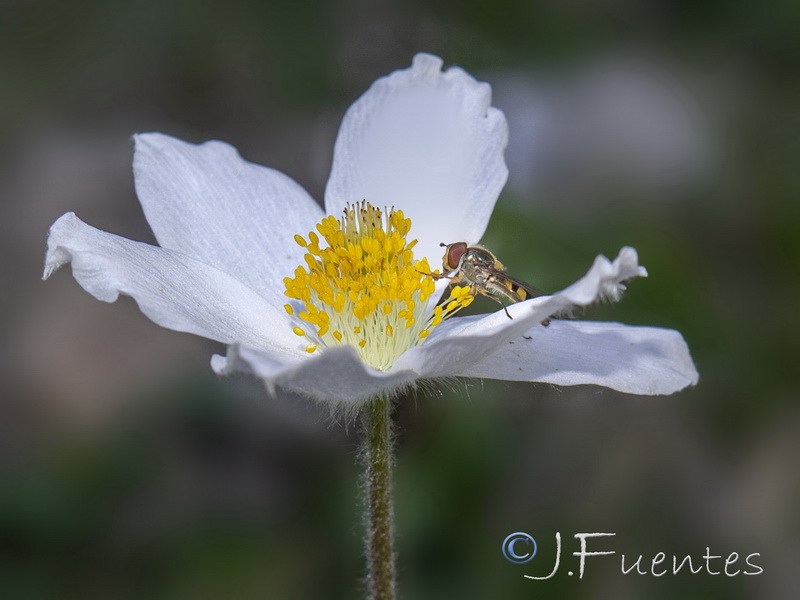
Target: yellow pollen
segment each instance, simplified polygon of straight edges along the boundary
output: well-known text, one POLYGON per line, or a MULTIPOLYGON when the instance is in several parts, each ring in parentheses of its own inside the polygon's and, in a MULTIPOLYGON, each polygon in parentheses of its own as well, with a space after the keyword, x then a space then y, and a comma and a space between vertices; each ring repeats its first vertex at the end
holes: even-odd
POLYGON ((423 341, 432 329, 473 301, 468 287, 454 287, 444 306, 438 305, 432 312, 428 307, 428 300, 435 291, 435 282, 426 258, 415 260, 412 249, 418 241, 405 239, 411 228, 411 221, 399 210, 380 210, 363 201, 346 207, 342 219, 327 215, 305 238, 295 234, 294 241, 306 251, 302 264, 295 269, 292 277, 284 278, 286 296, 301 302, 304 309, 298 313, 288 304, 284 307, 298 325, 302 321, 311 326, 307 331, 298 326, 292 328, 295 334, 308 337, 307 353, 337 345, 353 346, 363 361, 377 370, 387 370, 402 353, 423 341))

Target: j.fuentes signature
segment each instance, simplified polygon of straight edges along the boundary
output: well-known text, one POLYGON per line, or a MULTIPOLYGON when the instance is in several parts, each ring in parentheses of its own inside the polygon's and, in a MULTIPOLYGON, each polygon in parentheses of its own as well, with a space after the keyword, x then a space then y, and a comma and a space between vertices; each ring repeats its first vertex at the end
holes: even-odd
MULTIPOLYGON (((761 558, 761 553, 755 552, 742 556, 737 552, 730 552, 727 556, 712 554, 710 547, 706 547, 703 556, 683 555, 668 555, 662 551, 649 558, 641 554, 632 558, 620 553, 620 564, 621 572, 626 575, 632 573, 659 577, 669 574, 676 575, 682 572, 694 574, 723 575, 730 577, 741 575, 760 575, 765 571, 756 561, 761 558)), ((537 541, 529 534, 522 532, 517 532, 506 537, 502 545, 503 554, 508 561, 517 564, 529 564, 538 552, 537 541)), ((617 554, 616 550, 605 550, 589 551, 587 540, 602 537, 615 537, 616 533, 575 533, 574 538, 579 541, 579 550, 572 552, 573 556, 578 558, 578 578, 583 579, 586 568, 586 558, 606 556, 617 554)), ((554 577, 561 567, 562 544, 560 532, 555 532, 556 553, 553 567, 549 574, 537 576, 526 574, 523 577, 534 580, 545 580, 554 577)), ((569 570, 566 575, 572 576, 575 571, 569 570)))

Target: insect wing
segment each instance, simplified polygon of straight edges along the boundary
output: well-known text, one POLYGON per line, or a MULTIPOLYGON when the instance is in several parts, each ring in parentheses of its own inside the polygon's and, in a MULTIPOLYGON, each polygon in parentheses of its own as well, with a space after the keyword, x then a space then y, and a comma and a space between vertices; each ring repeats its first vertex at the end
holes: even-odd
POLYGON ((547 293, 525 282, 508 275, 504 272, 495 270, 494 275, 496 280, 507 288, 507 289, 520 299, 516 301, 523 301, 535 297, 548 295, 547 293))

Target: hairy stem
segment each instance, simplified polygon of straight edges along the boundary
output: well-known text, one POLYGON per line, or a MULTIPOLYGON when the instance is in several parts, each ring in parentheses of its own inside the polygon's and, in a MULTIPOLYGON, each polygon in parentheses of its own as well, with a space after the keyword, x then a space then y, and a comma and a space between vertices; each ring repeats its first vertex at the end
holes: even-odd
POLYGON ((366 534, 367 580, 370 600, 395 600, 395 557, 393 545, 394 529, 394 518, 392 488, 393 444, 391 417, 391 401, 388 397, 380 396, 368 402, 362 414, 363 429, 362 454, 365 470, 364 488, 366 497, 366 534))

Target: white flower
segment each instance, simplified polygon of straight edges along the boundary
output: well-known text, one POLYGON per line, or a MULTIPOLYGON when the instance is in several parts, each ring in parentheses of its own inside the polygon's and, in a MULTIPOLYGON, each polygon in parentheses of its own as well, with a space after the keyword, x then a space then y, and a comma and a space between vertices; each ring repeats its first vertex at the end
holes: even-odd
MULTIPOLYGON (((426 271, 441 264, 440 242, 479 242, 508 173, 502 156, 508 138, 504 114, 490 106, 490 88, 456 67, 442 72, 440 58, 420 53, 409 68, 380 79, 347 111, 338 136, 323 211, 296 182, 276 171, 244 161, 233 147, 216 140, 196 146, 159 133, 135 135, 134 175, 137 193, 160 247, 132 241, 89 227, 70 212, 58 219, 49 232, 44 279, 68 261, 81 286, 101 301, 114 302, 120 293, 132 296, 148 317, 161 326, 228 343, 228 357, 214 355, 211 366, 219 373, 243 371, 255 374, 271 388, 282 387, 317 399, 355 406, 379 394, 389 394, 425 379, 458 376, 547 382, 559 385, 595 384, 634 394, 669 394, 697 381, 697 374, 682 336, 674 330, 585 321, 553 320, 547 328, 539 324, 548 317, 570 307, 619 296, 624 280, 646 274, 632 248, 624 248, 613 262, 599 256, 585 277, 561 292, 515 304, 493 314, 443 319, 432 310, 446 282, 434 286, 426 271), (314 230, 345 240, 332 254, 347 255, 347 240, 379 255, 383 243, 361 242, 370 232, 365 219, 380 220, 376 225, 390 255, 402 255, 397 266, 375 266, 373 258, 365 258, 359 270, 374 293, 357 314, 358 293, 337 296, 345 272, 315 261, 325 249, 314 230), (358 203, 365 199, 375 207, 395 207, 395 217, 358 203), (419 241, 412 249, 418 264, 410 261, 411 238, 419 241), (390 268, 370 280, 371 269, 390 268), (350 205, 350 221, 338 223, 350 205), (295 290, 288 307, 287 286, 295 290), (320 279, 308 283, 316 267, 320 279), (409 240, 402 231, 410 219, 409 240)), ((462 291, 451 307, 452 312, 468 301, 462 291)))

